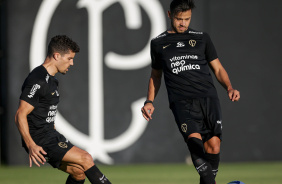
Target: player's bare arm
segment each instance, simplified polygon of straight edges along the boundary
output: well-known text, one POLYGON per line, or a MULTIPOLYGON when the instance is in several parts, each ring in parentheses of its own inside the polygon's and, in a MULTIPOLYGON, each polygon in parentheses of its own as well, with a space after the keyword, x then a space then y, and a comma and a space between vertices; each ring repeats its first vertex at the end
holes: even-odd
POLYGON ((26 102, 22 100, 20 100, 19 108, 18 109, 15 118, 15 122, 22 137, 26 144, 28 149, 29 149, 29 157, 30 167, 32 167, 32 162, 34 162, 39 168, 40 166, 39 162, 43 165, 46 161, 43 155, 43 154, 46 155, 47 154, 43 149, 43 148, 37 145, 36 144, 33 140, 31 136, 30 136, 28 123, 27 119, 27 115, 31 113, 34 108, 33 106, 26 102))
POLYGON ((229 77, 226 71, 219 60, 220 59, 216 59, 210 62, 210 66, 214 73, 217 79, 220 83, 227 91, 229 98, 232 101, 238 101, 240 98, 240 92, 232 87, 229 77))
POLYGON ((158 92, 161 85, 162 71, 163 70, 160 70, 152 69, 151 74, 151 76, 149 80, 149 83, 147 97, 147 101, 145 101, 150 103, 145 103, 141 110, 142 112, 143 117, 148 121, 151 119, 152 119, 152 115, 154 111, 155 107, 154 109, 153 103, 148 102, 150 101, 153 102, 158 92))

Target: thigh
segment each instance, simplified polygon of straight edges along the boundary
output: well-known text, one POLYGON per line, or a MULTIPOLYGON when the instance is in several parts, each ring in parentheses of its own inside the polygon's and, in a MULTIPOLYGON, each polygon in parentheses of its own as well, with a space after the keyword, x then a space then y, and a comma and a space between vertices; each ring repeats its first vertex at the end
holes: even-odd
POLYGON ((94 162, 92 156, 87 152, 86 151, 79 148, 75 146, 73 146, 64 156, 62 160, 62 164, 67 165, 77 165, 84 170, 84 171, 88 169, 94 165, 94 162))
POLYGON ((197 133, 195 134, 200 134, 200 135, 208 133, 204 121, 204 116, 201 105, 200 101, 197 99, 184 99, 186 100, 182 100, 172 103, 171 105, 171 109, 174 115, 175 119, 176 122, 180 132, 182 135, 185 141, 187 141, 187 138, 191 135, 197 133))
POLYGON ((46 158, 47 162, 55 168, 59 168, 60 165, 62 160, 65 155, 73 146, 63 135, 56 131, 52 131, 47 134, 46 135, 44 139, 41 140, 42 144, 38 144, 47 152, 46 158))
POLYGON ((220 103, 218 99, 216 98, 207 98, 206 106, 207 104, 206 111, 206 125, 207 127, 210 131, 211 132, 207 135, 205 140, 208 140, 213 137, 216 136, 221 140, 222 140, 222 117, 220 103))
POLYGON ((89 153, 87 152, 86 151, 79 148, 75 146, 73 146, 64 156, 62 160, 62 162, 73 163, 77 164, 81 164, 83 157, 83 155, 85 155, 89 153))

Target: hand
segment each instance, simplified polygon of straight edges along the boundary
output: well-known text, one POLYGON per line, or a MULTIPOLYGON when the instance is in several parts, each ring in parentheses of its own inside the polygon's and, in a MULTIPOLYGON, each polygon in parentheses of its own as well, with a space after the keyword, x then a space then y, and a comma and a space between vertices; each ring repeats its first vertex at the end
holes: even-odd
POLYGON ((148 103, 144 105, 141 109, 142 114, 144 118, 148 121, 151 119, 152 119, 152 115, 154 111, 155 108, 154 107, 152 103, 148 103))
POLYGON ((30 167, 32 167, 32 162, 34 162, 39 168, 40 166, 41 165, 37 162, 39 162, 43 165, 45 164, 46 160, 44 156, 44 155, 48 155, 47 154, 43 149, 43 148, 35 144, 29 147, 29 157, 30 167))
POLYGON ((235 101, 239 101, 240 97, 240 92, 238 90, 234 89, 230 89, 229 91, 228 89, 228 93, 227 91, 230 100, 234 102, 235 101))

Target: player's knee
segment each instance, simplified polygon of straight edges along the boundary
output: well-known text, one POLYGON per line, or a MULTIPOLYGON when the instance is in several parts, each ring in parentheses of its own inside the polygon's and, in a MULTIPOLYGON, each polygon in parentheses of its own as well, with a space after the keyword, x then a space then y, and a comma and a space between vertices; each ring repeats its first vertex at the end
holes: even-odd
POLYGON ((94 166, 94 162, 92 157, 89 153, 85 152, 87 153, 83 153, 81 156, 82 160, 81 158, 82 162, 82 165, 85 171, 86 170, 87 170, 93 166, 94 166))
POLYGON ((211 154, 219 154, 220 152, 220 146, 218 145, 214 147, 213 146, 211 154))
POLYGON ((215 154, 221 153, 220 152, 220 139, 217 137, 213 137, 213 138, 204 143, 204 146, 206 153, 215 154))
POLYGON ((205 151, 210 154, 219 154, 220 152, 220 145, 211 145, 213 146, 208 146, 205 151))
POLYGON ((79 169, 80 168, 73 167, 72 170, 72 174, 71 175, 74 179, 78 181, 83 180, 87 177, 86 176, 83 170, 79 169))

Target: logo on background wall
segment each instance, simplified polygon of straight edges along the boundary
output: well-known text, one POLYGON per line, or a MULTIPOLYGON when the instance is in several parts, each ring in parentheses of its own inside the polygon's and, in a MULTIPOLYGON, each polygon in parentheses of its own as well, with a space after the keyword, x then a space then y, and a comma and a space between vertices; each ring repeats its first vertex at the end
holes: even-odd
MULTIPOLYGON (((159 0, 150 0, 150 3, 144 0, 89 0, 79 0, 77 4, 77 8, 86 8, 89 16, 88 28, 89 52, 89 71, 89 103, 89 135, 82 133, 69 123, 67 119, 61 115, 59 111, 57 112, 56 127, 66 137, 73 143, 89 152, 94 158, 106 164, 113 164, 114 160, 108 154, 123 150, 136 142, 143 133, 147 125, 147 123, 140 114, 140 110, 146 97, 134 100, 131 105, 132 117, 131 123, 126 131, 117 137, 110 139, 105 139, 104 134, 104 110, 103 71, 104 61, 106 67, 117 70, 137 70, 150 65, 150 39, 162 32, 166 29, 166 24, 165 15, 159 0), (126 25, 128 29, 140 29, 142 25, 142 11, 148 15, 151 23, 150 30, 150 37, 145 47, 138 53, 131 55, 122 55, 113 52, 103 53, 103 12, 115 3, 119 3, 124 11, 126 25)), ((43 0, 39 10, 35 22, 32 33, 30 53, 30 70, 41 64, 45 57, 46 46, 45 45, 49 28, 54 12, 63 0, 43 0)))

